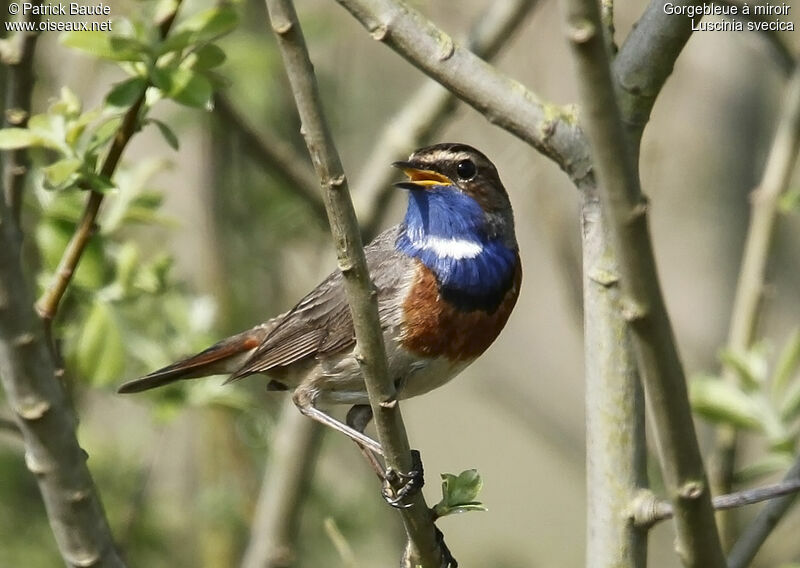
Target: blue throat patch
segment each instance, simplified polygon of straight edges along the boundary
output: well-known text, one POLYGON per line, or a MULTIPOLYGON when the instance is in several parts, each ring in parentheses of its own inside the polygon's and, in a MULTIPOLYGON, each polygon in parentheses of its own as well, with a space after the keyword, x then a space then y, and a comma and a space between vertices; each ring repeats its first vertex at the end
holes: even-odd
POLYGON ((429 189, 410 191, 408 209, 395 245, 397 250, 418 259, 435 274, 440 287, 440 292, 444 297, 465 309, 481 309, 491 312, 499 305, 513 280, 517 254, 498 239, 488 239, 485 230, 484 212, 475 200, 459 191, 445 186, 435 186, 429 189))

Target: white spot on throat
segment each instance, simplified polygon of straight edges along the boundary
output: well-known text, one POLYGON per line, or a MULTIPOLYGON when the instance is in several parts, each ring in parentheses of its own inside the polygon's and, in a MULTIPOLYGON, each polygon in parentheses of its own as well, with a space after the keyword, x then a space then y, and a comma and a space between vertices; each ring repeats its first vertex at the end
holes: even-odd
POLYGON ((473 240, 458 238, 445 238, 433 236, 428 236, 418 244, 420 249, 433 251, 437 256, 451 258, 455 260, 475 258, 483 252, 484 248, 482 244, 473 240))

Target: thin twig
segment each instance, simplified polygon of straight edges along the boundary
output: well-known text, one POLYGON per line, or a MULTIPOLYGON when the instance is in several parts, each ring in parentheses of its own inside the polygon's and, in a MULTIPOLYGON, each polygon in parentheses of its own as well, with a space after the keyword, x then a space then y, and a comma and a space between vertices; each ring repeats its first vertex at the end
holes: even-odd
MULTIPOLYGON (((33 63, 36 44, 39 31, 18 31, 3 54, 3 62, 7 67, 4 122, 6 127, 14 127, 25 128, 31 112, 31 99, 35 78, 33 63)), ((3 158, 3 184, 6 203, 17 231, 21 231, 20 220, 22 209, 22 197, 30 163, 27 147, 5 152, 3 158)), ((33 9, 24 11, 19 22, 32 26, 35 30, 40 18, 38 7, 43 3, 38 0, 33 3, 33 9)))
MULTIPOLYGON (((267 7, 302 122, 302 131, 323 189, 323 195, 337 252, 339 267, 344 276, 346 294, 351 308, 361 369, 365 379, 378 435, 385 457, 387 466, 402 472, 411 471, 412 459, 393 382, 389 379, 382 333, 378 316, 376 295, 367 268, 358 226, 343 170, 322 111, 316 80, 293 4, 290 0, 266 0, 267 7)), ((411 508, 400 510, 408 538, 409 559, 412 566, 420 565, 426 568, 439 568, 446 559, 438 542, 432 515, 420 491, 413 497, 411 508)))
MULTIPOLYGON (((750 349, 755 339, 761 309, 767 264, 769 259, 779 212, 779 202, 782 194, 788 189, 800 145, 800 71, 796 65, 787 89, 777 128, 759 185, 752 194, 750 218, 732 311, 731 320, 726 348, 733 353, 743 353, 750 349)), ((731 486, 735 467, 737 437, 735 429, 727 426, 717 430, 713 478, 715 491, 728 491, 731 486)), ((733 370, 726 367, 722 373, 725 380, 735 382, 738 378, 733 370)))
MULTIPOLYGON (((712 499, 713 508, 718 511, 733 509, 770 500, 778 501, 780 497, 789 496, 789 500, 793 500, 800 491, 800 476, 790 470, 785 479, 781 482, 765 486, 717 496, 712 499)), ((661 521, 674 517, 674 510, 671 504, 667 501, 657 499, 651 494, 643 494, 634 501, 632 515, 634 525, 641 528, 649 528, 661 521)), ((749 564, 752 557, 746 563, 741 565, 749 564)), ((772 518, 777 523, 777 518, 772 518)))
POLYGON ((716 527, 710 494, 692 418, 685 378, 661 292, 647 224, 646 205, 639 185, 638 174, 619 109, 601 24, 599 7, 594 0, 564 0, 568 35, 576 64, 579 90, 584 113, 582 122, 591 145, 604 215, 616 249, 621 277, 621 307, 631 329, 651 412, 665 480, 676 514, 678 552, 685 566, 711 568, 726 566, 716 527))
POLYGON ((282 410, 279 424, 274 433, 269 458, 250 531, 250 539, 241 565, 245 568, 284 568, 295 565, 294 543, 301 511, 311 482, 325 427, 297 412, 291 400, 287 398, 282 410))
POLYGON ((292 147, 276 137, 266 132, 256 132, 234 107, 233 103, 225 95, 217 94, 215 98, 215 112, 228 127, 234 130, 242 137, 246 151, 253 154, 258 164, 277 174, 296 195, 302 199, 317 219, 327 225, 327 217, 324 205, 319 194, 319 183, 311 168, 306 166, 307 159, 296 152, 292 147))
POLYGON ((606 45, 609 52, 612 56, 616 54, 618 50, 618 47, 615 41, 614 1, 615 0, 600 0, 601 18, 606 45))
MULTIPOLYGON (((365 239, 370 239, 379 232, 392 197, 398 194, 391 183, 395 174, 385 165, 417 148, 426 145, 453 115, 457 107, 455 95, 433 80, 428 80, 410 96, 406 104, 387 122, 360 172, 359 177, 354 184, 354 194, 360 203, 368 205, 363 224, 365 239)), ((486 61, 491 61, 504 45, 508 44, 515 33, 526 20, 526 15, 538 4, 538 0, 505 0, 491 3, 476 19, 463 43, 465 48, 486 61)))
MULTIPOLYGON (((104 193, 91 190, 81 218, 63 254, 55 273, 53 281, 36 304, 36 309, 46 328, 50 328, 57 313, 60 302, 70 283, 86 246, 96 230, 96 219, 104 198, 104 193)), ((141 94, 125 114, 101 167, 100 176, 110 179, 115 171, 124 150, 130 140, 139 127, 139 114, 144 104, 148 83, 143 89, 141 94)), ((159 24, 159 32, 161 39, 165 38, 174 21, 182 0, 176 0, 174 11, 159 24)))
MULTIPOLYGON (((780 521, 785 515, 797 499, 798 493, 792 492, 781 497, 775 498, 768 503, 742 532, 728 555, 728 568, 744 568, 748 567, 758 551, 780 521)), ((787 473, 782 482, 787 485, 793 483, 800 485, 800 459, 797 459, 787 473)))

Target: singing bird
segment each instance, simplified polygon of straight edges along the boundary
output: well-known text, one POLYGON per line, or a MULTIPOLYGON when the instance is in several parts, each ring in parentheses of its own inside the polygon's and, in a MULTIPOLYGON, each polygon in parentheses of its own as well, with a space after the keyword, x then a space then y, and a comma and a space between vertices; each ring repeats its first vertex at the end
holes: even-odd
MULTIPOLYGON (((443 143, 416 150, 407 160, 391 164, 406 173, 408 181, 394 184, 410 194, 404 222, 383 232, 365 248, 368 269, 376 288, 380 322, 384 337, 390 376, 395 382, 399 399, 421 395, 448 382, 488 348, 506 324, 519 294, 522 274, 511 204, 494 165, 484 154, 465 144, 443 143)), ((372 416, 364 380, 354 353, 355 335, 340 270, 334 272, 287 312, 253 328, 223 340, 201 352, 120 386, 119 393, 139 392, 180 380, 229 373, 228 383, 253 374, 265 374, 269 379, 268 390, 293 390, 293 400, 302 413, 349 436, 362 446, 382 454, 380 445, 362 432, 372 416), (330 403, 353 404, 345 425, 318 408, 330 403)))

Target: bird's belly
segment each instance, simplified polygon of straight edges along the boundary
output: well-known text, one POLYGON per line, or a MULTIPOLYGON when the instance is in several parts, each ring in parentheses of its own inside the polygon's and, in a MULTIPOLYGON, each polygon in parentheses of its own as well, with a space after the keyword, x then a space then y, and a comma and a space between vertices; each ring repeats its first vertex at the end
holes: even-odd
POLYGON ((455 362, 444 358, 419 359, 415 369, 398 383, 398 397, 402 399, 410 398, 421 395, 444 385, 456 376, 472 362, 464 360, 455 362))
MULTIPOLYGON (((394 342, 387 342, 389 371, 390 376, 395 382, 398 393, 398 398, 405 399, 424 394, 447 383, 470 364, 472 360, 451 361, 445 358, 420 357, 407 351, 394 342)), ((360 368, 351 352, 342 357, 322 362, 317 369, 316 378, 312 381, 317 392, 317 400, 323 404, 369 404, 369 398, 360 368)))

